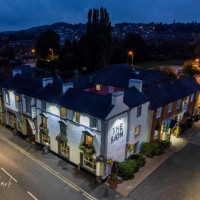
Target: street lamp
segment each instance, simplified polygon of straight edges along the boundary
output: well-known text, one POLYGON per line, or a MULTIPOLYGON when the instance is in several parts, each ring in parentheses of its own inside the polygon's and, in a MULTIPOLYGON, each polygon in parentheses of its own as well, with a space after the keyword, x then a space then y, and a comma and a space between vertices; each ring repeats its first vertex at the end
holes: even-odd
POLYGON ((36 49, 32 49, 31 52, 33 54, 35 54, 36 51, 34 50, 36 49))
POLYGON ((48 49, 52 52, 52 61, 53 59, 53 49, 52 48, 48 49))
POLYGON ((134 52, 133 51, 129 51, 128 53, 131 57, 132 58, 131 60, 131 64, 133 67, 133 58, 134 52))

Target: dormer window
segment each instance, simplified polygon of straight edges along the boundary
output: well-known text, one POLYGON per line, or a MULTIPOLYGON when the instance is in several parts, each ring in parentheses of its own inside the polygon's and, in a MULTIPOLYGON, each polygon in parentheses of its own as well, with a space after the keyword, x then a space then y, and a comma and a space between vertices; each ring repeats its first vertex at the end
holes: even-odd
POLYGON ((101 90, 101 87, 98 83, 96 86, 96 90, 99 91, 101 90))
POLYGON ((109 93, 113 93, 114 91, 114 87, 110 86, 109 87, 109 93))

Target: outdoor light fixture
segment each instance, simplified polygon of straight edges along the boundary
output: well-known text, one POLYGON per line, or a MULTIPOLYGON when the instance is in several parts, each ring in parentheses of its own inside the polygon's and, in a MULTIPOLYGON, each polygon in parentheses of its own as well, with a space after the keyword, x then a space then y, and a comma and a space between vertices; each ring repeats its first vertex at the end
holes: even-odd
POLYGON ((59 111, 57 107, 55 106, 50 106, 50 112, 53 114, 58 115, 59 113, 59 111))

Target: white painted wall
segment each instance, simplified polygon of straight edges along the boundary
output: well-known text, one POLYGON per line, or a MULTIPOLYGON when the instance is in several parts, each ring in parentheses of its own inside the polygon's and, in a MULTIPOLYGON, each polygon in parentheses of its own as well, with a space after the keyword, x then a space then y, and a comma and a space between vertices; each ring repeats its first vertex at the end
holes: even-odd
MULTIPOLYGON (((148 114, 148 110, 149 102, 148 102, 144 104, 142 104, 142 107, 141 116, 137 117, 137 107, 136 107, 132 109, 131 108, 129 124, 130 130, 129 128, 128 134, 129 134, 127 143, 129 144, 133 144, 133 145, 138 142, 139 142, 138 149, 137 147, 137 152, 139 152, 141 148, 141 147, 144 143, 148 141, 149 137, 148 134, 148 117, 147 119, 148 114), (140 130, 140 134, 136 136, 135 135, 135 129, 137 126, 141 126, 140 130)), ((127 158, 129 157, 132 152, 127 151, 127 158)))
POLYGON ((113 160, 120 161, 124 161, 125 159, 126 140, 127 136, 127 113, 124 113, 114 118, 109 120, 108 124, 108 128, 107 147, 107 158, 111 158, 113 160), (117 137, 118 136, 120 137, 114 141, 113 142, 113 138, 117 137))

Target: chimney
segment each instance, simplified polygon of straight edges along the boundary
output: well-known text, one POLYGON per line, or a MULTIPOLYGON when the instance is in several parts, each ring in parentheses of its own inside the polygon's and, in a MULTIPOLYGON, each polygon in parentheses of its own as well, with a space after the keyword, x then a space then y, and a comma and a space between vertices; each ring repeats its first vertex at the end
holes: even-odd
POLYGON ((63 83, 63 93, 67 93, 66 92, 69 88, 73 88, 73 82, 65 82, 67 83, 63 83))
POLYGON ((53 78, 51 77, 45 77, 47 78, 43 78, 43 87, 46 87, 49 83, 52 84, 53 82, 53 78))
POLYGON ((129 79, 129 89, 131 87, 135 87, 138 91, 142 92, 142 88, 143 82, 142 80, 134 79, 129 79))
POLYGON ((112 105, 115 105, 121 103, 119 102, 123 102, 124 95, 124 91, 117 91, 119 92, 112 93, 112 105))
POLYGON ((13 77, 17 74, 22 74, 22 73, 21 69, 13 69, 13 77))

